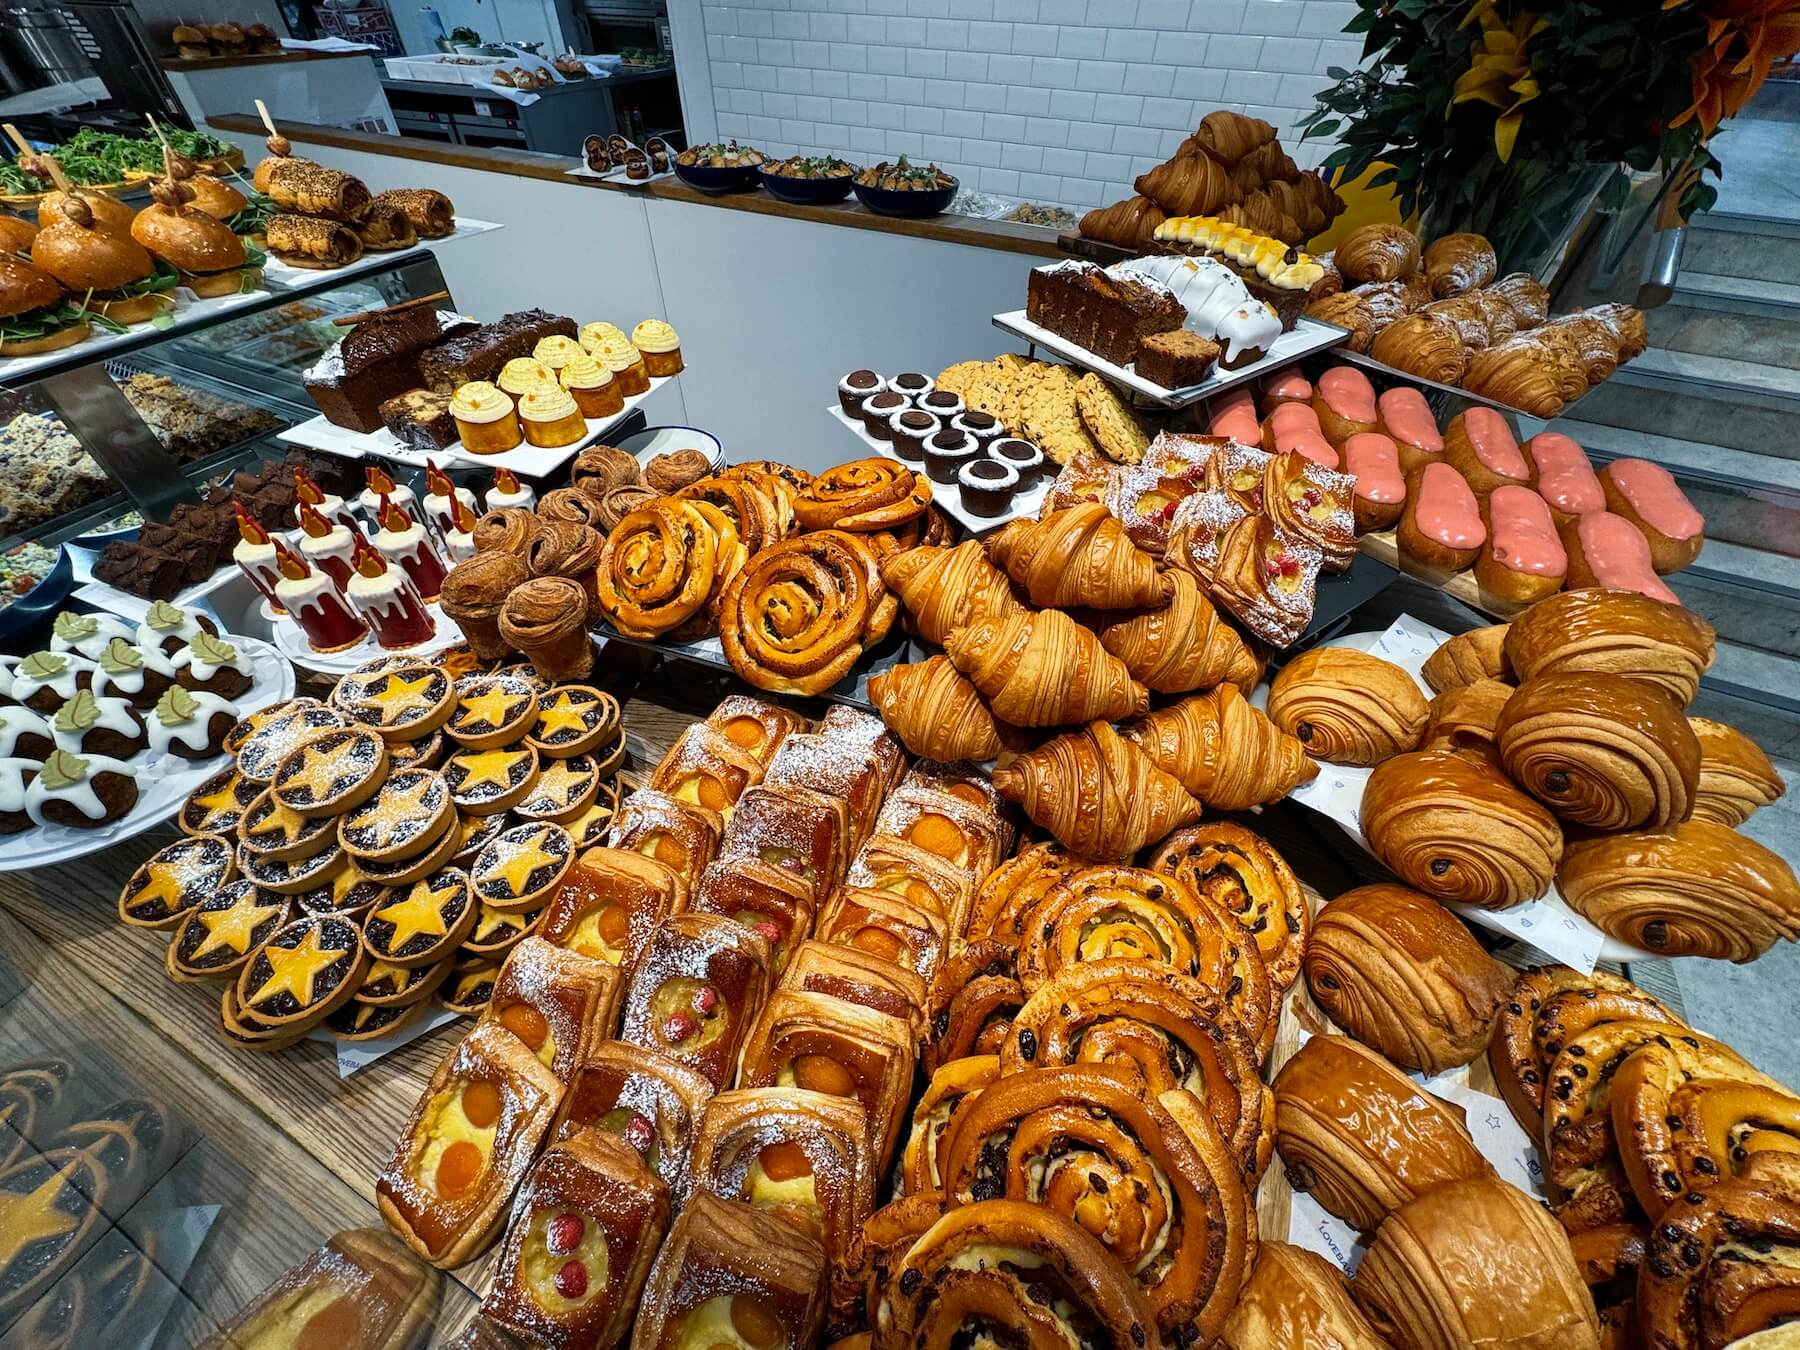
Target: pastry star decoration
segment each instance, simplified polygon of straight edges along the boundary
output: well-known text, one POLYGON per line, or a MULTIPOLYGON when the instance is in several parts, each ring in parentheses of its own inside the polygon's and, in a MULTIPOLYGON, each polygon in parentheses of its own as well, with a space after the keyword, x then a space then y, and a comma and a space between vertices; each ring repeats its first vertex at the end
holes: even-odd
POLYGON ((371 814, 366 823, 378 847, 384 845, 397 836, 405 826, 414 819, 435 816, 424 800, 435 786, 435 776, 421 774, 413 784, 396 788, 390 781, 377 801, 378 809, 371 814))
POLYGON ((459 724, 465 727, 480 725, 496 728, 503 726, 514 715, 521 704, 521 695, 515 690, 510 690, 496 682, 478 695, 461 700, 458 715, 459 724))
POLYGON ((592 770, 582 765, 592 761, 557 760, 542 772, 535 794, 553 803, 566 804, 571 803, 581 796, 594 776, 592 770))
POLYGON ((563 691, 549 704, 541 708, 536 733, 539 739, 547 739, 564 730, 582 733, 588 729, 587 717, 596 705, 590 701, 578 701, 573 694, 563 691))
POLYGON ((397 673, 388 675, 382 689, 377 692, 365 692, 360 704, 371 706, 378 711, 381 724, 386 725, 401 718, 412 704, 432 702, 430 687, 437 678, 436 671, 428 671, 415 680, 402 679, 397 673))
POLYGON ((457 755, 454 762, 462 767, 463 777, 458 790, 465 793, 482 783, 492 783, 503 791, 511 786, 511 769, 524 756, 522 751, 507 749, 499 749, 470 754, 457 755))
POLYGON ((414 886, 403 900, 379 911, 375 917, 393 925, 394 932, 389 944, 389 950, 398 950, 413 937, 421 934, 444 936, 448 929, 443 913, 445 902, 459 891, 459 883, 453 878, 434 890, 425 881, 414 886))
POLYGON ((130 904, 133 910, 146 905, 151 901, 161 900, 170 911, 179 908, 185 889, 181 865, 159 862, 151 862, 146 865, 146 883, 131 899, 130 904))
POLYGON ((506 882, 509 895, 516 897, 526 894, 531 875, 539 866, 557 866, 562 859, 543 850, 542 843, 548 832, 540 832, 510 852, 510 856, 488 868, 483 875, 484 883, 498 877, 506 882))
POLYGON ((235 797, 238 786, 238 779, 234 776, 215 792, 209 794, 196 796, 191 799, 193 805, 200 807, 209 815, 229 810, 234 810, 236 806, 235 797))
POLYGON ((280 911, 280 905, 256 905, 245 898, 223 910, 199 912, 197 919, 208 931, 208 936, 194 951, 190 960, 195 960, 219 948, 228 947, 241 954, 248 951, 254 931, 264 920, 280 911))
POLYGON ((303 1008, 312 1004, 318 976, 332 965, 343 959, 347 953, 344 949, 323 948, 322 927, 314 926, 308 930, 302 940, 294 948, 282 948, 271 945, 263 948, 263 955, 270 967, 271 975, 248 1001, 251 1005, 260 1004, 284 992, 289 993, 303 1008))
POLYGON ((324 802, 339 794, 346 776, 353 780, 366 770, 355 762, 366 754, 365 742, 357 736, 347 736, 333 746, 323 748, 316 742, 304 747, 300 762, 284 782, 285 787, 304 786, 311 790, 311 801, 324 802))
POLYGON ((70 1173, 79 1165, 73 1161, 48 1178, 33 1191, 23 1195, 0 1192, 0 1268, 11 1265, 18 1256, 33 1243, 62 1237, 78 1227, 80 1220, 56 1207, 69 1181, 70 1173))

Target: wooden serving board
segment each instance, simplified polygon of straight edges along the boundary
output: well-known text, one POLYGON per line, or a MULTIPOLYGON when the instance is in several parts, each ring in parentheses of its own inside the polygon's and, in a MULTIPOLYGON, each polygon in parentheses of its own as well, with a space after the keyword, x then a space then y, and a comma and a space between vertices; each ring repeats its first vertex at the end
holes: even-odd
POLYGON ((1397 531, 1391 528, 1362 535, 1357 538, 1360 550, 1399 571, 1439 590, 1477 611, 1504 620, 1512 618, 1530 606, 1505 603, 1483 593, 1472 568, 1454 573, 1425 567, 1403 556, 1397 542, 1397 531))

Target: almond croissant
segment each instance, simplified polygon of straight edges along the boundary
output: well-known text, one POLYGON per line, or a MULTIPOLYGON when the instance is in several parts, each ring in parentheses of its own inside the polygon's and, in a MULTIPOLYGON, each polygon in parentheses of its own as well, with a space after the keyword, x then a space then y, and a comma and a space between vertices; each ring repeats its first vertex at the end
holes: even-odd
POLYGON ((1217 160, 1203 150, 1181 153, 1139 177, 1135 183, 1136 190, 1175 216, 1215 215, 1223 208, 1242 201, 1242 194, 1217 160))
POLYGON ((1198 819, 1203 808, 1175 778, 1159 769, 1142 751, 1122 739, 1103 721, 1094 721, 1083 730, 1058 736, 994 772, 994 786, 1073 853, 1100 860, 1128 860, 1145 846, 1198 819))
POLYGON ((1144 196, 1134 196, 1088 212, 1080 220, 1079 233, 1084 237, 1128 248, 1147 248, 1153 239, 1156 228, 1167 219, 1167 213, 1155 202, 1144 196))
POLYGON ((940 653, 921 663, 899 665, 869 677, 869 695, 889 729, 917 756, 942 763, 995 759, 1004 748, 1021 749, 1027 742, 1016 729, 997 722, 971 683, 940 653))
POLYGON ((886 559, 881 568, 884 583, 899 596, 912 618, 916 631, 927 640, 941 645, 952 631, 987 617, 1002 617, 1025 609, 1014 597, 1006 577, 989 562, 980 542, 971 539, 953 548, 922 546, 906 550, 886 559))
POLYGON ((1376 334, 1369 348, 1369 354, 1386 365, 1443 384, 1458 384, 1470 364, 1470 350, 1452 325, 1434 316, 1423 314, 1408 314, 1387 325, 1376 334))
POLYGON ((1182 693, 1230 682, 1244 689, 1254 688, 1264 666, 1237 631, 1225 622, 1191 573, 1180 571, 1167 574, 1174 590, 1170 604, 1163 608, 1103 617, 1108 621, 1097 630, 1103 646, 1126 665, 1131 674, 1157 693, 1182 693))
POLYGON ((1297 739, 1279 730, 1264 714, 1247 702, 1235 684, 1222 684, 1206 694, 1194 696, 1152 714, 1124 728, 1123 735, 1144 750, 1159 767, 1176 776, 1189 791, 1214 810, 1236 810, 1279 800, 1295 787, 1316 777, 1318 768, 1297 739))
POLYGON ((985 619, 949 634, 945 647, 952 662, 985 696, 994 716, 1017 727, 1071 725, 1097 718, 1112 720, 1148 710, 1148 690, 1132 679, 1125 665, 1105 650, 1097 637, 1058 609, 1035 612, 1021 610, 1007 617, 985 619))
POLYGON ((1103 504, 1093 501, 1051 515, 1040 521, 1016 520, 987 540, 988 557, 1024 588, 1032 603, 1047 608, 1129 609, 1160 606, 1169 598, 1168 582, 1158 573, 1154 560, 1131 542, 1129 535, 1103 504))

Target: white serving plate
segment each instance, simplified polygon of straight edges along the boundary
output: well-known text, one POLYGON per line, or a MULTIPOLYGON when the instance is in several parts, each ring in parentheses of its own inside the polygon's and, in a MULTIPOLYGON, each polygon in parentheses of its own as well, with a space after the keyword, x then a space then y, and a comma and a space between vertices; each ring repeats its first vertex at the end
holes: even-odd
MULTIPOLYGON (((169 753, 158 755, 146 749, 128 762, 138 777, 139 797, 132 809, 121 819, 93 829, 56 825, 32 826, 19 833, 0 837, 0 872, 20 871, 66 862, 115 845, 175 817, 187 796, 231 759, 227 753, 194 763, 169 753)), ((273 646, 255 639, 226 634, 226 640, 250 654, 253 667, 253 687, 235 702, 241 714, 256 711, 295 696, 295 674, 289 662, 273 646)))
MULTIPOLYGON (((1008 511, 996 516, 977 515, 963 506, 958 485, 930 482, 933 502, 973 534, 986 534, 1018 518, 1036 518, 1057 472, 1055 463, 1047 460, 1038 481, 1016 493, 1008 511)), ((846 413, 835 401, 827 409, 828 413, 860 440, 869 451, 923 473, 923 466, 902 460, 888 443, 879 440, 869 433, 859 420, 846 413)))
POLYGON ((1132 367, 1115 365, 1071 341, 1031 322, 1023 309, 993 316, 994 325, 1075 365, 1088 369, 1162 406, 1170 408, 1185 408, 1241 383, 1277 369, 1301 357, 1340 344, 1349 336, 1346 330, 1301 316, 1293 329, 1280 335, 1261 359, 1234 370, 1214 369, 1202 383, 1174 391, 1140 377, 1132 367))
POLYGON ((618 448, 633 454, 641 467, 647 467, 657 456, 693 449, 705 456, 711 469, 717 471, 723 460, 723 446, 717 437, 701 429, 684 426, 649 427, 626 438, 618 448))
POLYGON ((337 268, 321 269, 296 267, 282 261, 271 254, 264 267, 265 276, 288 287, 303 285, 316 280, 322 276, 347 277, 383 269, 394 259, 423 249, 428 249, 503 228, 503 223, 481 220, 457 215, 452 233, 439 239, 420 239, 413 247, 378 251, 366 251, 356 260, 337 268))

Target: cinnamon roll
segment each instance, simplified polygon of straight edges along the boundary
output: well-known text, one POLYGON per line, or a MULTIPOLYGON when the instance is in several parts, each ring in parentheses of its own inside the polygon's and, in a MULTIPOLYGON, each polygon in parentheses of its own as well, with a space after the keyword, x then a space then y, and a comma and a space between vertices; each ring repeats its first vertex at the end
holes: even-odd
POLYGON ((1011 939, 1015 947, 1024 930, 1025 919, 1053 886, 1066 876, 1091 864, 1052 839, 1028 845, 988 874, 974 898, 966 934, 970 941, 986 938, 1011 939))
POLYGON ((1392 663, 1355 649, 1319 647, 1303 654, 1284 667, 1272 684, 1268 696, 1268 715, 1277 727, 1298 739, 1314 758, 1337 764, 1369 765, 1416 748, 1427 717, 1427 704, 1410 674, 1392 663))
POLYGON ((804 694, 819 694, 843 679, 868 646, 881 640, 891 626, 899 603, 882 582, 877 555, 862 540, 837 530, 822 530, 775 543, 761 551, 724 587, 719 604, 720 636, 728 659, 741 678, 764 690, 804 694))
POLYGON ((994 1055, 977 1055, 949 1061, 934 1071, 911 1116, 911 1130, 903 1153, 901 1183, 904 1195, 918 1195, 944 1189, 943 1155, 958 1119, 999 1076, 999 1058, 994 1055))
POLYGON ((1011 1035, 1013 1020, 1026 1001, 1025 992, 1016 975, 1015 946, 992 939, 972 941, 947 961, 932 986, 928 1020, 930 1036, 925 1045, 924 1066, 933 1071, 952 1060, 996 1053, 1011 1035))
POLYGON ((1622 675, 1659 685, 1684 709, 1696 693, 1700 676, 1713 666, 1715 638, 1711 625, 1687 610, 1632 591, 1588 588, 1560 593, 1533 606, 1509 626, 1505 642, 1506 659, 1520 681, 1544 674, 1597 672, 1622 675))
POLYGON ((1310 925, 1306 896, 1285 859, 1271 845, 1247 828, 1228 821, 1216 821, 1172 833, 1146 860, 1147 867, 1183 882, 1233 916, 1254 940, 1278 991, 1285 991, 1297 979, 1310 925))
POLYGON ((1766 754, 1748 736, 1724 724, 1704 718, 1689 717, 1689 723, 1700 748, 1699 779, 1694 801, 1693 817, 1731 826, 1741 825, 1755 811, 1778 800, 1785 793, 1785 784, 1766 754))
POLYGON ((1362 829, 1376 855, 1409 884, 1437 899, 1505 910, 1540 896, 1548 889, 1563 853, 1562 832, 1554 817, 1496 770, 1450 751, 1434 750, 1398 756, 1377 766, 1365 786, 1359 815, 1362 829))
POLYGON ((700 610, 714 591, 717 540, 695 504, 662 497, 624 517, 607 538, 596 567, 600 614, 627 636, 648 640, 679 626, 700 610))

